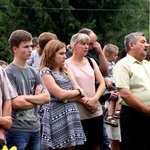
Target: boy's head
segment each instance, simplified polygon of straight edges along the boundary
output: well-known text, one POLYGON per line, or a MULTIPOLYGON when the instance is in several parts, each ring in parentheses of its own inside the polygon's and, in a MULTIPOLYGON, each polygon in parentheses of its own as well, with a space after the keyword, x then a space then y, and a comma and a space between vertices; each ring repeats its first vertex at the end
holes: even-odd
POLYGON ((9 44, 12 52, 14 53, 13 49, 14 45, 16 47, 20 47, 18 46, 22 43, 20 42, 25 42, 33 40, 32 39, 32 35, 28 32, 24 30, 17 30, 13 32, 12 33, 9 38, 9 44))
POLYGON ((110 44, 108 44, 104 46, 103 51, 103 52, 105 56, 108 61, 112 61, 115 62, 116 61, 118 57, 119 49, 116 45, 110 44))

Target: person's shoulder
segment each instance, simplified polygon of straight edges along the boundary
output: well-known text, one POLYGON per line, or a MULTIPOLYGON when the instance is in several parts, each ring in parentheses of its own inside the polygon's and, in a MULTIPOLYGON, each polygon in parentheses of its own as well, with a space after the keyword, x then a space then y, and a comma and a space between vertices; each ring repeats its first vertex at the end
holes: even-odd
POLYGON ((96 60, 92 57, 86 56, 87 59, 92 61, 92 63, 96 63, 96 60))
POLYGON ((70 62, 70 58, 69 58, 65 60, 65 64, 69 62, 70 62))
POLYGON ((32 53, 35 54, 33 53, 38 53, 38 51, 36 50, 32 50, 31 54, 32 53))
POLYGON ((9 71, 14 69, 16 66, 12 64, 14 63, 10 63, 5 69, 6 73, 9 69, 9 71))
POLYGON ((128 61, 127 57, 125 57, 121 59, 116 62, 115 65, 120 64, 124 64, 125 62, 129 62, 128 61))
POLYGON ((37 69, 35 67, 31 66, 27 66, 27 68, 28 68, 33 72, 37 74, 39 73, 37 69))
POLYGON ((86 56, 87 57, 93 59, 97 64, 98 65, 99 65, 99 61, 94 55, 89 52, 88 52, 86 56))
POLYGON ((5 69, 4 68, 0 66, 0 74, 2 75, 3 74, 4 76, 5 72, 5 69))
POLYGON ((43 76, 45 74, 52 74, 52 70, 46 67, 40 70, 40 75, 43 76))
POLYGON ((32 56, 40 55, 38 53, 38 50, 33 50, 31 53, 32 56))
POLYGON ((86 56, 87 57, 95 59, 95 58, 92 54, 88 52, 86 56))

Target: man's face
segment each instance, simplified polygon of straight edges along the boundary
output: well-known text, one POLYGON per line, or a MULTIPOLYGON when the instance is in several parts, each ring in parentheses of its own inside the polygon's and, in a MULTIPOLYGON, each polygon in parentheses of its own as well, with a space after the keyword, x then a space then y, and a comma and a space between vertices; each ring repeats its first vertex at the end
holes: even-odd
POLYGON ((89 45, 89 50, 90 50, 94 49, 93 45, 96 41, 97 39, 97 35, 96 37, 95 33, 91 32, 89 35, 90 40, 89 45))
POLYGON ((14 46, 13 48, 14 50, 15 57, 19 57, 18 58, 26 61, 26 60, 30 58, 32 50, 32 41, 28 41, 26 42, 21 42, 19 46, 19 47, 14 46))
POLYGON ((145 58, 147 54, 147 48, 148 46, 145 36, 137 36, 137 40, 136 44, 133 44, 132 42, 131 46, 132 44, 131 48, 133 51, 134 56, 138 61, 142 61, 144 58, 145 60, 145 58))

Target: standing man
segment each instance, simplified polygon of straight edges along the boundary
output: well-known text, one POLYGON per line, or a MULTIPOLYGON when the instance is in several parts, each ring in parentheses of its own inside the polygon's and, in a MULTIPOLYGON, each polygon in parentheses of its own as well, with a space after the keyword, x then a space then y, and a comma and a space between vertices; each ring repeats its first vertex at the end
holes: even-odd
POLYGON ((2 67, 0 67, 0 149, 2 149, 3 145, 5 142, 5 134, 6 130, 10 129, 10 128, 12 124, 11 109, 12 111, 11 104, 11 99, 15 98, 17 95, 14 90, 8 78, 6 73, 2 67))
POLYGON ((145 37, 143 33, 138 32, 134 32, 126 36, 124 41, 125 49, 127 53, 127 55, 116 64, 114 71, 114 75, 116 86, 119 92, 122 99, 121 103, 122 105, 120 117, 121 133, 121 137, 122 141, 121 146, 121 150, 149 150, 150 148, 150 142, 148 136, 149 138, 150 132, 150 64, 148 61, 144 60, 147 54, 147 49, 148 45, 145 37))
POLYGON ((11 128, 7 133, 7 144, 8 148, 12 147, 13 145, 17 146, 18 150, 40 150, 40 123, 38 113, 38 105, 41 105, 49 102, 50 100, 50 96, 44 85, 38 72, 38 71, 30 66, 28 66, 26 62, 30 57, 32 49, 32 35, 28 32, 24 30, 15 30, 10 36, 9 41, 10 47, 14 55, 14 57, 13 62, 8 65, 6 69, 6 71, 11 83, 18 94, 18 97, 14 98, 12 101, 12 111, 13 123, 11 128))

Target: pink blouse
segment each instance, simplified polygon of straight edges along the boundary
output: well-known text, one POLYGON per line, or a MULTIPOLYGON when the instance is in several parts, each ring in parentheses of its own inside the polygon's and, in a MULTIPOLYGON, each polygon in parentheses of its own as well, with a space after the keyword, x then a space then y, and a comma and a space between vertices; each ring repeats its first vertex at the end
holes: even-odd
MULTIPOLYGON (((66 61, 66 66, 72 73, 73 74, 76 81, 80 87, 84 89, 85 95, 86 96, 89 98, 93 97, 95 93, 95 78, 94 71, 95 69, 96 70, 99 69, 99 68, 94 59, 91 58, 92 62, 93 62, 94 68, 94 70, 93 71, 93 69, 87 59, 86 64, 86 65, 81 67, 79 66, 74 65, 68 58, 66 61)), ((80 103, 77 103, 80 114, 80 116, 81 120, 86 119, 87 119, 99 116, 103 113, 101 105, 99 101, 98 100, 96 104, 98 108, 98 110, 94 113, 93 113, 88 109, 87 109, 85 105, 80 103)))

